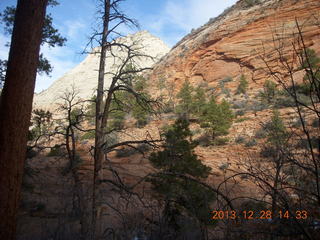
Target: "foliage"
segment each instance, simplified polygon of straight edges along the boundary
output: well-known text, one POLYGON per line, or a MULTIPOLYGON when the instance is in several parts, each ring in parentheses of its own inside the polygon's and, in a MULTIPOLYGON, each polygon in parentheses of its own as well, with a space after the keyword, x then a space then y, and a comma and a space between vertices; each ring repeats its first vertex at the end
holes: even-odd
POLYGON ((317 148, 319 143, 318 142, 318 138, 316 137, 310 137, 310 140, 306 138, 300 139, 299 140, 296 146, 298 147, 296 148, 305 149, 309 149, 310 147, 315 148, 317 148))
POLYGON ((251 139, 245 143, 245 147, 252 147, 257 145, 257 141, 253 138, 251 139))
POLYGON ((228 135, 228 131, 232 124, 233 120, 233 114, 230 108, 230 104, 224 100, 219 104, 216 101, 214 97, 212 97, 208 104, 207 104, 202 117, 201 118, 201 127, 208 129, 212 137, 212 139, 214 139, 218 136, 228 135))
POLYGON ((61 145, 56 144, 55 146, 50 149, 50 151, 47 156, 50 157, 52 157, 59 156, 57 157, 64 156, 65 152, 64 149, 61 148, 61 145))
POLYGON ((313 70, 314 69, 318 67, 319 67, 320 61, 320 57, 318 57, 314 49, 308 48, 306 48, 306 52, 302 51, 300 55, 301 55, 302 59, 303 60, 301 65, 301 69, 309 69, 309 64, 313 70))
POLYGON ((267 142, 270 143, 275 146, 283 145, 288 136, 288 133, 284 124, 284 123, 281 118, 280 115, 279 111, 275 110, 274 109, 271 119, 271 121, 266 124, 265 129, 267 129, 267 142))
POLYGON ((235 123, 240 123, 251 119, 252 118, 246 117, 239 117, 241 118, 236 118, 235 123))
POLYGON ((236 110, 235 116, 238 117, 236 116, 241 116, 245 115, 245 110, 238 110, 237 112, 236 110))
POLYGON ((52 120, 52 114, 50 111, 46 111, 42 109, 34 109, 32 113, 33 114, 32 119, 32 128, 29 130, 28 135, 28 139, 29 141, 33 141, 37 139, 43 135, 48 134, 50 129, 51 128, 53 123, 52 120))
POLYGON ((201 116, 203 114, 206 103, 206 99, 205 92, 202 87, 198 87, 195 89, 195 93, 192 98, 192 102, 191 106, 193 110, 191 111, 197 116, 201 116))
POLYGON ((75 154, 73 161, 69 162, 68 163, 63 169, 62 168, 61 174, 65 176, 66 175, 72 171, 73 170, 77 168, 82 165, 83 161, 83 159, 77 154, 75 154))
POLYGON ((245 143, 245 137, 243 136, 239 136, 235 139, 235 143, 240 144, 245 143))
MULTIPOLYGON (((319 128, 320 124, 319 123, 319 118, 318 120, 317 118, 313 120, 312 123, 312 127, 317 128, 319 128)), ((301 124, 301 121, 300 122, 301 124)))
POLYGON ((178 101, 178 105, 176 109, 177 113, 181 114, 182 115, 186 115, 188 119, 191 113, 192 113, 192 109, 193 103, 192 94, 194 90, 192 86, 190 85, 189 81, 185 81, 182 87, 177 95, 178 101))
POLYGON ((224 138, 218 137, 219 138, 215 138, 211 143, 211 145, 216 146, 221 146, 226 145, 229 141, 229 139, 228 138, 224 138))
POLYGON ((260 4, 260 0, 245 0, 246 5, 247 7, 251 7, 255 5, 260 4))
POLYGON ((259 96, 262 102, 266 102, 270 104, 275 97, 277 92, 276 84, 272 81, 268 80, 264 82, 263 91, 260 91, 259 96))
POLYGON ((87 133, 83 134, 81 138, 82 140, 93 139, 95 138, 95 131, 88 131, 90 132, 85 132, 87 133))
POLYGON ((255 138, 260 139, 266 138, 267 137, 267 133, 265 128, 260 128, 255 134, 255 138))
MULTIPOLYGON (((46 14, 45 19, 42 36, 42 45, 46 44, 50 47, 62 46, 66 43, 66 38, 62 37, 56 28, 53 27, 53 20, 51 14, 46 14)), ((7 6, 1 14, 0 17, 4 26, 4 32, 8 35, 12 34, 15 15, 16 10, 14 6, 7 6)), ((52 67, 47 59, 41 53, 39 57, 38 73, 40 74, 44 73, 48 75, 52 71, 52 67)), ((55 1, 49 1, 49 5, 55 6, 59 4, 55 1)), ((0 64, 0 68, 5 68, 5 64, 2 64, 6 61, 2 61, 0 64)))
POLYGON ((185 119, 179 118, 164 134, 165 138, 165 142, 161 151, 151 153, 149 159, 153 166, 161 171, 157 176, 150 179, 154 189, 158 194, 162 196, 166 203, 164 211, 167 221, 177 228, 180 228, 176 217, 183 215, 185 212, 194 219, 204 224, 208 224, 209 203, 214 200, 214 194, 202 186, 195 182, 177 176, 174 174, 179 174, 191 176, 197 179, 206 178, 210 171, 211 168, 201 163, 194 151, 196 143, 190 140, 192 136, 189 127, 189 122, 185 119), (165 174, 170 172, 172 175, 165 174))
POLYGON ((85 114, 85 118, 90 124, 94 124, 95 122, 96 103, 96 95, 95 95, 91 97, 90 102, 87 106, 86 104, 85 114))
POLYGON ((135 79, 134 85, 134 89, 139 92, 141 92, 145 90, 146 85, 147 81, 143 76, 137 75, 135 79))
POLYGON ((132 115, 136 120, 137 127, 141 127, 145 126, 148 122, 148 111, 143 105, 142 107, 142 103, 138 103, 136 100, 132 108, 132 115))
POLYGON ((280 116, 280 115, 279 111, 275 110, 274 109, 271 119, 268 123, 266 123, 263 129, 265 130, 266 144, 261 150, 260 155, 267 158, 272 158, 276 161, 278 161, 280 155, 284 154, 284 152, 280 149, 285 149, 286 147, 288 137, 288 133, 283 121, 280 116))
POLYGON ((248 82, 245 77, 246 76, 242 74, 240 78, 240 81, 237 89, 236 94, 245 94, 247 90, 248 86, 248 82))

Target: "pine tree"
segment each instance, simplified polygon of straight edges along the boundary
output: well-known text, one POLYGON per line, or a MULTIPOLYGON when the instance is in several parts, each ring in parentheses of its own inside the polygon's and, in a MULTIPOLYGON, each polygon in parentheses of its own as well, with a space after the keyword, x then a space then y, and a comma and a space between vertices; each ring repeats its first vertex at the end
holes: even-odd
POLYGON ((215 97, 212 97, 207 105, 206 105, 204 113, 201 119, 201 127, 206 128, 208 129, 213 140, 217 137, 220 136, 227 135, 228 131, 232 124, 233 120, 233 114, 229 103, 224 100, 219 104, 216 101, 215 97))
POLYGON ((272 115, 271 120, 267 125, 266 127, 268 131, 267 138, 267 142, 275 147, 278 147, 283 145, 286 140, 288 136, 288 133, 284 124, 283 120, 281 119, 279 111, 275 110, 274 110, 272 115))
POLYGON ((240 94, 245 94, 248 86, 248 82, 245 77, 246 76, 242 74, 240 78, 240 80, 237 90, 237 92, 235 93, 240 94))
POLYGON ((188 118, 189 118, 191 113, 192 113, 192 103, 193 99, 192 98, 192 94, 194 90, 192 86, 190 85, 189 81, 186 80, 183 85, 178 94, 177 95, 179 105, 177 107, 177 113, 184 115, 188 118))
POLYGON ((262 90, 259 94, 259 98, 260 97, 262 101, 266 101, 267 103, 271 103, 275 96, 277 92, 277 88, 275 83, 273 81, 267 80, 266 80, 263 87, 263 92, 262 90))
POLYGON ((200 180, 207 177, 211 169, 211 168, 201 163, 194 151, 196 144, 189 140, 192 136, 189 126, 189 122, 185 119, 180 118, 164 133, 165 141, 162 151, 152 153, 149 159, 154 167, 161 171, 157 176, 150 179, 154 190, 164 199, 165 203, 164 215, 168 223, 177 231, 179 230, 179 224, 177 219, 186 213, 199 223, 204 224, 208 224, 209 203, 214 200, 214 194, 207 189, 195 182, 179 177, 180 174, 190 176, 200 180))
POLYGON ((23 172, 26 152, 28 130, 30 122, 37 67, 39 60, 39 53, 45 16, 47 0, 31 0, 29 1, 18 1, 14 21, 10 51, 6 71, 5 82, 1 96, 0 113, 0 194, 0 214, 2 218, 0 222, 0 239, 6 239, 11 240, 16 239, 15 235, 16 231, 16 220, 19 204, 19 199, 23 172))
MULTIPOLYGON (((62 37, 58 30, 59 29, 54 28, 53 23, 53 19, 51 14, 46 14, 44 24, 42 31, 42 40, 41 45, 48 44, 50 47, 63 46, 67 40, 66 38, 62 37)), ((7 35, 11 35, 13 31, 13 24, 14 24, 16 8, 13 6, 7 6, 1 14, 0 12, 0 17, 3 23, 4 27, 4 33, 7 35)), ((37 70, 40 75, 44 73, 48 75, 52 72, 52 67, 48 59, 46 59, 42 53, 40 53, 39 60, 38 68, 37 70)), ((4 81, 5 74, 5 70, 7 66, 7 60, 0 60, 0 89, 1 87, 1 81, 4 81)), ((56 6, 60 3, 54 0, 53 0, 48 1, 48 6, 56 6)))
POLYGON ((206 103, 206 99, 205 92, 202 87, 198 87, 195 89, 195 93, 193 97, 192 108, 192 112, 197 116, 201 116, 203 114, 206 103))

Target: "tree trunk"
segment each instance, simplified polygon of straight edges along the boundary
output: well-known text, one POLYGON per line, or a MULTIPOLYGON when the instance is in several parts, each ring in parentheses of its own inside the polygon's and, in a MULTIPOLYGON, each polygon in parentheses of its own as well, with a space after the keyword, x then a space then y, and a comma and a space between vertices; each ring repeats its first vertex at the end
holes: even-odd
POLYGON ((107 47, 107 40, 109 28, 110 6, 110 0, 105 0, 104 3, 103 30, 102 34, 101 49, 98 80, 97 96, 96 105, 96 118, 95 141, 94 164, 93 194, 92 197, 92 221, 91 225, 92 234, 91 238, 95 239, 96 226, 97 218, 97 201, 99 198, 99 190, 100 180, 99 176, 101 173, 102 168, 102 164, 104 157, 103 146, 105 139, 105 135, 103 123, 103 117, 104 113, 103 108, 104 83, 105 69, 105 63, 107 47))
POLYGON ((7 69, 4 87, 2 93, 0 107, 0 208, 0 214, 1 218, 0 225, 0 239, 15 239, 16 225, 16 218, 18 209, 19 199, 27 142, 27 135, 30 121, 37 68, 39 60, 39 53, 42 36, 42 31, 44 22, 47 0, 18 0, 12 37, 7 69))

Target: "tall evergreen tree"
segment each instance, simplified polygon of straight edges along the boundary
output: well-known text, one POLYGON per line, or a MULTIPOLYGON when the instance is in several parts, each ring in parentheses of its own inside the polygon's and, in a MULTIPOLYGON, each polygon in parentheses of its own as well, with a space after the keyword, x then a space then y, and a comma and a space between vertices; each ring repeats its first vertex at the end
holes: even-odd
POLYGON ((207 105, 206 105, 203 116, 201 118, 201 127, 206 128, 208 129, 213 140, 218 136, 222 136, 228 134, 228 131, 232 124, 233 120, 233 114, 230 105, 227 101, 223 100, 220 104, 216 102, 216 101, 215 97, 212 97, 207 105))
POLYGON ((240 78, 240 80, 237 90, 237 92, 235 93, 240 94, 245 94, 248 87, 248 82, 245 77, 246 76, 242 74, 240 78))
POLYGON ((191 113, 192 113, 192 104, 193 106, 192 100, 193 102, 192 95, 194 90, 189 81, 187 79, 182 86, 182 87, 177 95, 178 101, 177 112, 182 115, 184 115, 188 118, 189 118, 191 113))
POLYGON ((209 205, 214 199, 214 194, 207 189, 195 182, 179 177, 179 175, 183 175, 190 176, 197 179, 205 179, 208 175, 211 169, 200 161, 194 151, 196 144, 189 140, 192 136, 189 126, 189 122, 185 119, 179 118, 164 135, 165 141, 162 151, 152 153, 149 159, 154 167, 161 171, 158 175, 150 180, 153 185, 154 190, 162 197, 165 203, 164 214, 168 223, 177 233, 180 228, 178 219, 184 215, 190 216, 201 225, 208 224, 209 205))
POLYGON ((205 92, 202 87, 197 87, 195 90, 195 94, 193 95, 192 110, 193 110, 192 112, 197 116, 201 116, 203 114, 205 107, 206 103, 206 99, 205 92))
MULTIPOLYGON (((50 47, 62 46, 65 44, 66 40, 53 25, 53 19, 50 14, 46 14, 44 24, 42 31, 42 38, 41 45, 47 44, 50 47)), ((14 6, 7 6, 1 14, 0 12, 0 17, 4 26, 4 33, 8 35, 12 35, 16 9, 14 6)), ((39 62, 37 70, 38 73, 43 74, 43 73, 48 75, 53 69, 48 59, 46 59, 44 55, 40 52, 39 58, 39 62)), ((7 60, 0 60, 0 82, 4 81, 5 71, 7 64, 7 60)), ((48 6, 54 6, 58 5, 58 2, 54 0, 48 0, 48 6)), ((0 86, 1 89, 1 83, 0 86)))
POLYGON ((28 0, 30 1, 19 0, 16 9, 12 34, 12 39, 6 73, 5 82, 1 96, 0 109, 0 210, 0 214, 2 218, 0 222, 0 239, 6 239, 11 240, 15 239, 16 225, 16 219, 19 203, 19 198, 26 152, 27 144, 27 138, 30 121, 37 68, 39 61, 39 54, 46 9, 47 4, 47 0, 28 0))

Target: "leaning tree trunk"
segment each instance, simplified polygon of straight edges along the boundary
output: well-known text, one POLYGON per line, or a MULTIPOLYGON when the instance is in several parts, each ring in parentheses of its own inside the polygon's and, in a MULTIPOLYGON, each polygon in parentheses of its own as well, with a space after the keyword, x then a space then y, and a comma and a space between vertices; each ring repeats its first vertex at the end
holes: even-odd
POLYGON ((37 68, 39 60, 39 53, 42 36, 42 30, 44 22, 47 0, 18 0, 13 31, 4 87, 2 93, 0 107, 0 214, 1 218, 0 223, 0 239, 4 239, 8 240, 15 239, 16 225, 16 218, 18 209, 19 199, 27 142, 27 135, 30 121, 37 68))

